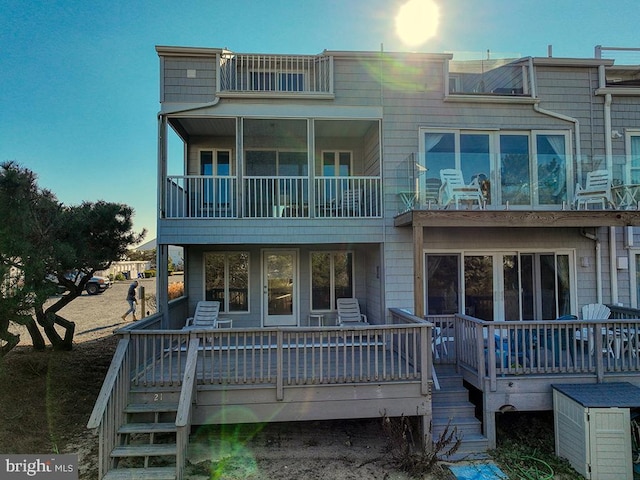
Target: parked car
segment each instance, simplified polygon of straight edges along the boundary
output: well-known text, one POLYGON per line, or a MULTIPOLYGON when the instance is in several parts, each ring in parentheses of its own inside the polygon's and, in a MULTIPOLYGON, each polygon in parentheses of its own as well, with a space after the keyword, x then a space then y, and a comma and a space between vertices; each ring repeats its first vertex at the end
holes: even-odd
MULTIPOLYGON (((95 295, 103 292, 110 287, 111 283, 109 278, 105 277, 97 276, 92 276, 85 286, 86 292, 90 295, 95 295)), ((79 282, 80 277, 77 277, 74 272, 65 273, 65 277, 69 280, 76 282, 79 282)), ((57 277, 51 275, 47 277, 51 282, 58 283, 57 277)), ((59 293, 62 293, 67 289, 62 285, 58 285, 59 293)))
POLYGON ((105 277, 98 276, 94 276, 86 283, 85 289, 89 295, 94 295, 103 292, 110 287, 110 282, 109 278, 105 277))

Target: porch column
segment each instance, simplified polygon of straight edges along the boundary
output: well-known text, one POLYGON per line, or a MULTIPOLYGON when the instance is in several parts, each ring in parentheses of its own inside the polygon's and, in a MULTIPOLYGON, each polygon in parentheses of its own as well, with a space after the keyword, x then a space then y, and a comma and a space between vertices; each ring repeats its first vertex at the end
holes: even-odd
POLYGON ((168 294, 168 245, 164 244, 157 244, 156 263, 157 280, 156 285, 156 294, 157 308, 159 312, 162 312, 161 325, 161 329, 169 329, 168 294))
POLYGON ((424 270, 423 247, 423 228, 422 224, 414 225, 413 226, 413 248, 414 270, 414 315, 420 317, 424 317, 424 303, 423 286, 424 270))

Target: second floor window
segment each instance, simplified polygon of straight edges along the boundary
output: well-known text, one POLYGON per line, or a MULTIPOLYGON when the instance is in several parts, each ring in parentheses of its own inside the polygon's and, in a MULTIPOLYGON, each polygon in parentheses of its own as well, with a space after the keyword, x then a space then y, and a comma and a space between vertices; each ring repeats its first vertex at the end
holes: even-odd
POLYGON ((220 311, 225 312, 248 312, 249 308, 248 298, 249 286, 248 282, 249 260, 249 254, 245 252, 209 252, 204 255, 205 279, 205 300, 214 301, 220 301, 220 311))
POLYGON ((352 298, 354 293, 353 284, 353 254, 350 252, 313 252, 311 255, 311 270, 312 310, 332 310, 336 308, 336 298, 352 298))

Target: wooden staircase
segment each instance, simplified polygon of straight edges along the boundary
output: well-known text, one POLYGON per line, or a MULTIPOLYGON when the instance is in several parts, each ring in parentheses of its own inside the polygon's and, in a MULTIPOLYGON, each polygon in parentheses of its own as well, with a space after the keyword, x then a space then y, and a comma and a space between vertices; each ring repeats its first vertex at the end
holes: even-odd
POLYGON ((129 402, 125 409, 125 422, 117 429, 117 442, 110 454, 114 467, 106 473, 102 480, 173 480, 177 479, 176 460, 177 453, 176 434, 176 416, 179 392, 132 390, 129 395, 129 402))
POLYGON ((442 459, 454 461, 464 459, 474 459, 486 457, 486 452, 488 448, 488 440, 482 433, 482 424, 475 416, 475 405, 469 401, 469 391, 464 387, 462 376, 456 373, 454 366, 440 365, 436 367, 440 390, 433 390, 432 401, 432 439, 436 443, 448 426, 449 434, 456 427, 458 438, 462 438, 462 443, 456 453, 442 459))

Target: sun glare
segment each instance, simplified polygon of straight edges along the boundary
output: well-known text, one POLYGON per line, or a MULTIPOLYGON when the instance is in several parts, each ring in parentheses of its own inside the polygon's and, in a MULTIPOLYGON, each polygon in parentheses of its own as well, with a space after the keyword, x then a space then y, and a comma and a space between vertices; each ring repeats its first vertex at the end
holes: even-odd
POLYGON ((436 34, 439 22, 439 8, 434 0, 408 0, 405 4, 401 6, 395 19, 396 32, 402 42, 409 46, 417 46, 424 43, 436 34))

